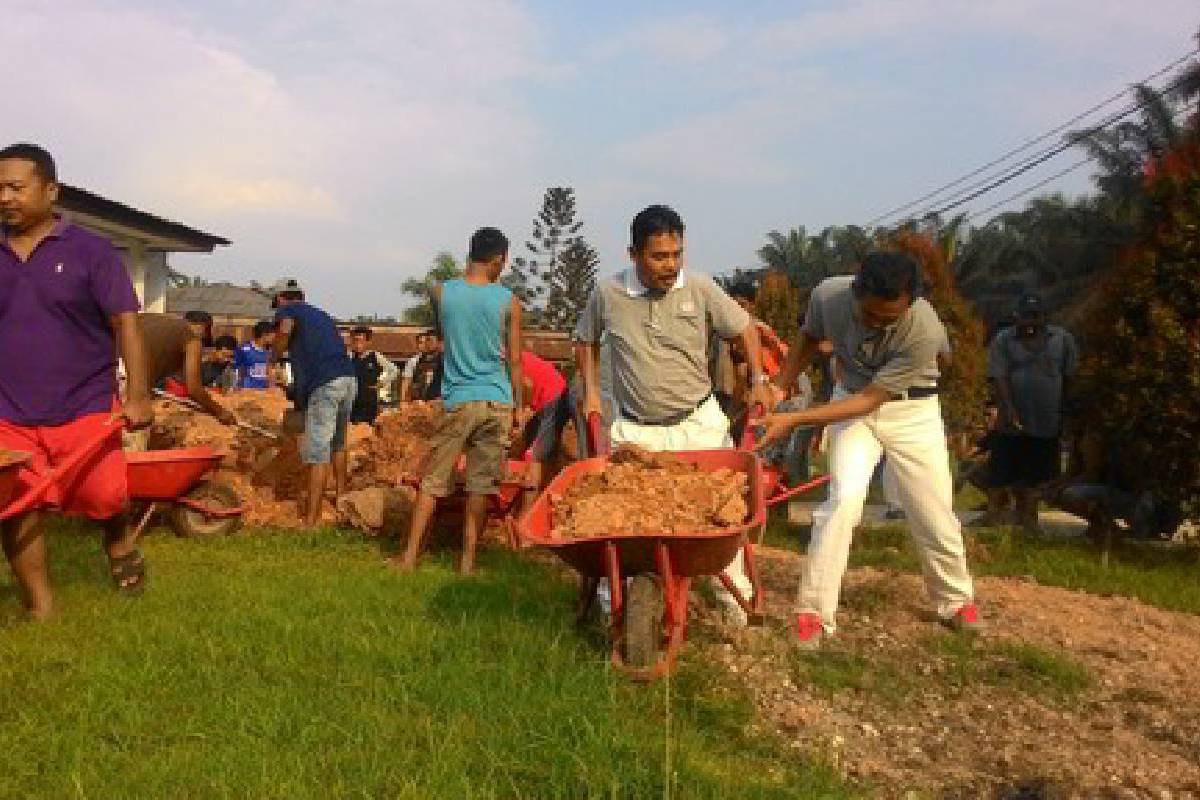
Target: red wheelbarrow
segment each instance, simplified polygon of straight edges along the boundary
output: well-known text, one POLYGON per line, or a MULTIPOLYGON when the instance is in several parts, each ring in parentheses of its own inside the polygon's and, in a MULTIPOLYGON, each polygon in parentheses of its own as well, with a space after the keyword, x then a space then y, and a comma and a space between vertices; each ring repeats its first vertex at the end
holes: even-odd
MULTIPOLYGON (((766 517, 765 489, 759 460, 753 453, 734 450, 673 452, 678 459, 710 471, 728 469, 748 476, 749 514, 741 524, 726 528, 667 535, 630 531, 595 538, 560 538, 553 531, 551 497, 562 495, 582 477, 603 471, 609 460, 604 455, 566 466, 550 483, 519 523, 519 536, 529 544, 545 547, 582 575, 578 613, 581 622, 594 604, 599 578, 608 578, 611 595, 611 662, 637 680, 653 680, 672 670, 686 634, 688 594, 693 577, 716 576, 747 614, 751 622, 762 623, 762 595, 748 533, 764 526, 766 517), (745 598, 724 570, 742 549, 753 596, 745 598)), ((598 418, 588 418, 589 445, 595 453, 600 438, 598 418)))
MULTIPOLYGON (((180 536, 227 534, 238 526, 243 509, 235 492, 228 486, 203 480, 221 463, 222 454, 209 446, 187 449, 126 453, 129 498, 139 507, 135 536, 140 535, 154 513, 164 503, 172 505, 167 521, 180 536)), ((69 482, 83 464, 111 438, 120 434, 123 425, 115 423, 99 433, 13 501, 18 469, 31 458, 27 453, 6 454, 0 461, 0 516, 6 518, 24 513, 37 506, 51 489, 69 482)))
MULTIPOLYGON (((488 498, 487 519, 500 523, 505 532, 508 544, 512 549, 518 549, 521 545, 515 524, 515 517, 519 510, 520 502, 526 490, 527 469, 532 457, 528 450, 521 459, 509 459, 505 462, 498 492, 488 498)), ((461 487, 466 465, 465 454, 458 459, 455 470, 456 492, 438 502, 436 514, 439 521, 445 522, 460 520, 465 509, 466 493, 461 487)), ((415 489, 419 489, 420 479, 414 476, 406 476, 402 482, 415 489)))

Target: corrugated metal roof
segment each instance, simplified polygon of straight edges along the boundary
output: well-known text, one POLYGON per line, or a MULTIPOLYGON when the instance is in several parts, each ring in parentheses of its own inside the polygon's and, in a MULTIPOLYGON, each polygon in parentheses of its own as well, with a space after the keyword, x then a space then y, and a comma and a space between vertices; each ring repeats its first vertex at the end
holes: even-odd
POLYGON ((226 284, 216 284, 200 286, 176 287, 167 290, 166 309, 168 313, 182 314, 192 310, 205 311, 215 316, 261 318, 268 318, 273 316, 269 298, 262 292, 254 289, 226 284))
POLYGON ((191 247, 210 252, 217 246, 229 246, 229 240, 134 208, 84 189, 66 184, 60 184, 58 206, 63 209, 94 215, 171 239, 177 239, 191 247))

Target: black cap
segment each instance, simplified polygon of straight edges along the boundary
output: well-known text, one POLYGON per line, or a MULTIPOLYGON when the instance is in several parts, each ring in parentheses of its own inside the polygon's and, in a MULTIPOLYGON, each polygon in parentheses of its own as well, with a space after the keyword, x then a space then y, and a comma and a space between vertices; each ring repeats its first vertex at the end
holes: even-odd
POLYGON ((1027 293, 1020 298, 1017 305, 1016 316, 1019 320, 1039 319, 1044 316, 1045 311, 1042 299, 1039 295, 1031 293, 1027 293))

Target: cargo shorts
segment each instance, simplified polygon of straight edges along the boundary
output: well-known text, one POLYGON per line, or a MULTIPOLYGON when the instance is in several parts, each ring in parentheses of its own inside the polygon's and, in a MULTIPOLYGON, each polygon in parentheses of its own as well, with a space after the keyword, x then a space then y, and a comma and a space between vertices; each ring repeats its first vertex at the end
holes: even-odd
POLYGON ((432 449, 421 486, 421 491, 435 497, 446 497, 453 492, 455 484, 455 469, 460 455, 466 454, 465 486, 468 494, 487 495, 498 493, 504 463, 510 444, 513 411, 511 405, 489 401, 472 401, 459 404, 443 413, 430 442, 432 449))

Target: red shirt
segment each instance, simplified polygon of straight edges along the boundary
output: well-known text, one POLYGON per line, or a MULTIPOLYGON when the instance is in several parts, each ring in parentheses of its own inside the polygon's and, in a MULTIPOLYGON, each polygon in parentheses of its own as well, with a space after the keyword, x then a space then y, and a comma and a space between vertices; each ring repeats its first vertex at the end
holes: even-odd
POLYGON ((532 384, 531 410, 536 413, 559 397, 567 388, 567 383, 564 377, 554 365, 524 349, 521 355, 522 378, 532 384))

